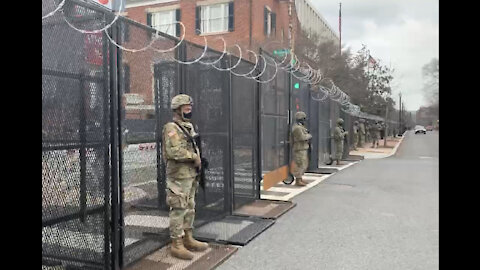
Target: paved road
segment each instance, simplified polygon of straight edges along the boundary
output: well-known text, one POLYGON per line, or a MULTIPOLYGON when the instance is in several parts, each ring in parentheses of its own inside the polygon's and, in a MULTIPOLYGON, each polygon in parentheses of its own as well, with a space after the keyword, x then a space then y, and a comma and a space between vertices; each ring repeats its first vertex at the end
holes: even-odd
POLYGON ((439 268, 439 197, 438 181, 439 177, 438 148, 438 132, 429 132, 425 135, 416 135, 409 132, 405 137, 395 155, 385 159, 365 160, 332 176, 315 187, 308 190, 293 199, 297 206, 278 219, 274 225, 241 249, 216 269, 218 270, 241 269, 295 269, 348 270, 360 269, 371 270, 402 270, 409 269, 428 270, 439 268))

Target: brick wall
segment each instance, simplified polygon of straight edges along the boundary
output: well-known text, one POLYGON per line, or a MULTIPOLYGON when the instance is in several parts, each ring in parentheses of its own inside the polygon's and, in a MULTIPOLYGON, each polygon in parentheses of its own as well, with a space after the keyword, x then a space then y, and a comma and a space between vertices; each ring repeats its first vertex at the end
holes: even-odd
MULTIPOLYGON (((238 56, 237 49, 232 46, 237 43, 242 49, 243 57, 252 61, 254 57, 246 51, 248 49, 258 53, 260 47, 271 41, 282 41, 282 29, 283 31, 284 44, 288 45, 289 18, 288 11, 288 1, 270 0, 234 0, 234 31, 217 34, 206 34, 208 42, 208 46, 213 49, 219 51, 223 51, 223 42, 215 38, 222 36, 225 40, 229 51, 238 56), (272 12, 276 13, 276 32, 269 37, 266 37, 264 31, 264 8, 266 4, 272 12), (252 37, 250 41, 250 20, 252 21, 252 37), (252 15, 250 19, 250 12, 252 15)), ((145 100, 144 105, 150 105, 154 103, 153 90, 154 85, 153 78, 153 70, 152 61, 146 61, 153 57, 159 59, 166 57, 159 53, 155 53, 149 50, 143 52, 129 53, 124 53, 124 62, 128 63, 130 68, 130 93, 138 94, 145 100)), ((147 9, 174 6, 180 6, 181 12, 181 20, 185 27, 186 31, 185 40, 201 45, 204 44, 203 36, 195 34, 195 12, 198 0, 182 0, 159 4, 128 8, 126 17, 143 24, 147 25, 147 9)), ((136 29, 130 31, 130 42, 124 45, 129 48, 140 49, 144 43, 145 45, 146 33, 136 29)), ((274 44, 266 48, 268 49, 279 48, 279 45, 274 44)), ((130 118, 134 117, 131 111, 126 113, 130 118)), ((166 49, 173 46, 167 45, 162 49, 166 49)), ((299 25, 297 19, 295 25, 299 25)), ((293 17, 296 18, 295 12, 293 17)))
MULTIPOLYGON (((282 29, 284 34, 285 44, 288 44, 288 33, 289 29, 288 24, 288 1, 270 0, 233 0, 234 4, 234 31, 230 32, 224 32, 217 34, 206 34, 209 47, 219 51, 223 51, 223 42, 215 38, 222 36, 225 40, 227 45, 235 55, 237 50, 232 47, 235 43, 241 46, 245 55, 247 49, 258 52, 261 45, 271 40, 282 41, 282 29), (264 33, 264 6, 267 5, 273 12, 277 14, 276 25, 276 33, 273 33, 271 37, 267 38, 264 33), (250 41, 250 19, 252 22, 252 36, 250 41), (253 16, 250 18, 250 11, 253 16)), ((146 25, 147 9, 152 8, 180 5, 181 13, 181 20, 185 27, 186 31, 185 40, 201 45, 205 44, 203 36, 195 34, 195 12, 198 0, 181 0, 177 2, 173 2, 129 8, 127 10, 127 17, 146 25)))

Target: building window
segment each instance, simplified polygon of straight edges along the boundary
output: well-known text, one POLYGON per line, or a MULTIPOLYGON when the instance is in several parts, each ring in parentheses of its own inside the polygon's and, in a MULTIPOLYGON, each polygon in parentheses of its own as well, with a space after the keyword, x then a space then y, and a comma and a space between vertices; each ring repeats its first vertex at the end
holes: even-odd
POLYGON ((276 14, 272 12, 271 11, 270 9, 265 6, 264 9, 264 34, 269 37, 270 36, 273 34, 274 36, 276 33, 276 14))
POLYGON ((161 11, 152 13, 149 13, 151 22, 147 22, 151 27, 156 29, 162 32, 172 36, 177 36, 177 24, 174 22, 177 21, 177 10, 169 10, 165 11, 161 11))
POLYGON ((224 32, 229 30, 229 3, 221 3, 223 4, 218 4, 202 6, 200 8, 200 33, 207 33, 224 32))

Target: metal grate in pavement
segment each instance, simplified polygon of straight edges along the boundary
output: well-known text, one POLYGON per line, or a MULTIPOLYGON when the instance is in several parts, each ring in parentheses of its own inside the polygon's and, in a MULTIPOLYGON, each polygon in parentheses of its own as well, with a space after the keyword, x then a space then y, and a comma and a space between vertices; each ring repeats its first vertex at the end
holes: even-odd
POLYGON ((289 201, 260 200, 257 200, 253 202, 245 205, 234 211, 233 215, 240 216, 252 216, 270 219, 276 219, 285 213, 297 204, 289 201))
POLYGON ((246 244, 265 230, 274 224, 275 220, 271 219, 264 219, 255 217, 227 216, 220 220, 210 222, 194 230, 194 237, 200 240, 210 242, 228 243, 242 246, 246 244))
POLYGON ((224 261, 235 252, 239 249, 238 248, 230 245, 222 245, 213 243, 209 243, 209 247, 207 250, 200 252, 194 252, 194 257, 191 261, 178 259, 170 255, 170 245, 164 247, 143 258, 139 261, 125 268, 125 270, 203 270, 208 270, 213 269, 224 261))

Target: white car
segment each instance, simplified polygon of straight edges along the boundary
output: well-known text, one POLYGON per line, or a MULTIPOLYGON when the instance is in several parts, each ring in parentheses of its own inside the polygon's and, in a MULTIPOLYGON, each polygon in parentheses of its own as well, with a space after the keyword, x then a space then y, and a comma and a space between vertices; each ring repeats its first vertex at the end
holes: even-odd
POLYGON ((426 134, 426 130, 425 127, 418 125, 416 127, 415 125, 414 133, 416 134, 421 133, 426 134))

